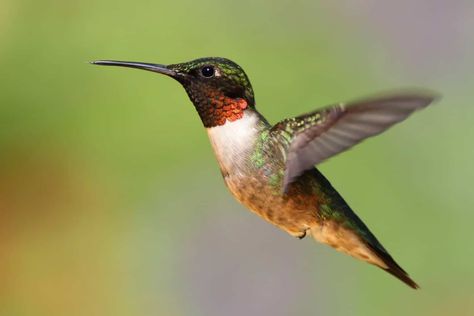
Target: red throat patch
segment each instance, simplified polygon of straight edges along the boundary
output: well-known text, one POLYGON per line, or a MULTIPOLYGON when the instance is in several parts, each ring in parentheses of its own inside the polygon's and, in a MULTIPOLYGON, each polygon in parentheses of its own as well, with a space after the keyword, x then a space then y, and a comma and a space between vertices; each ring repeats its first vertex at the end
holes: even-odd
POLYGON ((211 127, 220 125, 224 125, 228 121, 235 121, 243 117, 243 113, 248 107, 247 101, 241 98, 232 98, 221 95, 217 95, 210 98, 208 107, 204 109, 199 113, 206 127, 211 127))

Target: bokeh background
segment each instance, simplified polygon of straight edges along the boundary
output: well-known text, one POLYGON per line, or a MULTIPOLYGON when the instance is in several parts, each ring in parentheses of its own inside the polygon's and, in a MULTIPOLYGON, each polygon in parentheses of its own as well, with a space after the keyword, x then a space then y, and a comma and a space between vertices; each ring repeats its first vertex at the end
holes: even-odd
POLYGON ((473 1, 411 0, 269 1, 255 0, 151 1, 116 1, 0 0, 0 316, 115 315, 474 315, 473 168, 474 5, 473 1), (95 67, 86 63, 95 59, 114 59, 174 63, 205 56, 225 56, 238 62, 247 71, 256 92, 257 107, 273 122, 328 104, 401 87, 426 87, 441 92, 443 100, 386 133, 321 165, 321 169, 394 256, 423 287, 416 292, 381 271, 307 239, 299 241, 254 216, 237 203, 225 189, 203 127, 180 85, 168 78, 137 70, 95 67))

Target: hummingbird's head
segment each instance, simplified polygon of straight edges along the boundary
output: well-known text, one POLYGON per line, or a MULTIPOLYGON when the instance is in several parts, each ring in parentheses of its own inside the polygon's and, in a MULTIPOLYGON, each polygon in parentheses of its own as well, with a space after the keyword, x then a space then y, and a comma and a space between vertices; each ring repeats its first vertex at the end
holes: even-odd
POLYGON ((206 57, 183 63, 167 65, 133 62, 109 61, 94 61, 93 64, 137 68, 164 74, 173 78, 182 84, 198 112, 205 127, 211 127, 225 124, 228 121, 234 121, 242 118, 245 110, 255 106, 253 89, 247 76, 241 67, 232 61, 224 58, 216 57, 206 57))

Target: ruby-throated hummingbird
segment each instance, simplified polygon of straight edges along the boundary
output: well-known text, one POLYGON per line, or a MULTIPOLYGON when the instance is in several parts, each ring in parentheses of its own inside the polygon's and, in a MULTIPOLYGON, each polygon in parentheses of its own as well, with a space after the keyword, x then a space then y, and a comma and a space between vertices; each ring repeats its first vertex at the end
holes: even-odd
POLYGON ((237 200, 261 217, 295 237, 302 238, 309 234, 317 240, 354 257, 379 267, 395 276, 412 288, 419 287, 398 264, 315 166, 328 158, 348 149, 367 138, 381 133, 393 125, 405 119, 412 113, 429 105, 435 98, 434 94, 427 92, 398 93, 346 103, 340 103, 289 119, 285 119, 272 126, 256 109, 253 89, 247 76, 241 67, 228 59, 214 57, 199 59, 184 63, 165 65, 148 63, 102 60, 91 62, 97 65, 137 68, 166 75, 176 80, 183 86, 196 109, 206 129, 219 164, 226 185, 237 200))

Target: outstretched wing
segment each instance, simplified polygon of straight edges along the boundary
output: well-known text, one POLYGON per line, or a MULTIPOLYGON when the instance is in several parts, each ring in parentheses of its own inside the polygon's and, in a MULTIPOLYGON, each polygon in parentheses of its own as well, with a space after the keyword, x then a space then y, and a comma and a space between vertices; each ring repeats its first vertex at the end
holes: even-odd
POLYGON ((378 97, 347 103, 343 103, 331 106, 293 118, 283 120, 272 127, 272 132, 279 134, 287 141, 286 154, 286 166, 282 189, 286 192, 287 186, 306 170, 335 155, 352 147, 367 138, 381 133, 395 124, 405 119, 412 113, 429 105, 437 97, 433 94, 411 93, 393 95, 378 97))

